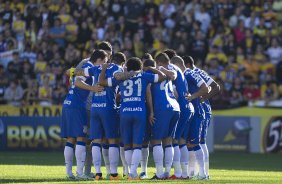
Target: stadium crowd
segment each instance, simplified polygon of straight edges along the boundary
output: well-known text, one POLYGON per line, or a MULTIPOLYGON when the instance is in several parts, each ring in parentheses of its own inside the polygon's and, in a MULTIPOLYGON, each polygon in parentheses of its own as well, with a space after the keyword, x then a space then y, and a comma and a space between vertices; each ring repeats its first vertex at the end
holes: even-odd
POLYGON ((214 77, 221 86, 222 94, 212 101, 215 108, 223 108, 247 104, 257 100, 262 100, 264 105, 282 98, 282 49, 281 45, 282 37, 282 1, 276 0, 195 0, 107 0, 49 0, 45 1, 37 0, 0 0, 0 104, 24 105, 39 104, 44 105, 61 104, 67 92, 68 78, 64 75, 64 71, 88 56, 100 41, 107 40, 113 45, 114 52, 123 51, 128 57, 133 56, 141 57, 146 52, 152 53, 153 56, 166 48, 172 48, 180 55, 191 55, 196 59, 197 65, 201 67, 214 77))

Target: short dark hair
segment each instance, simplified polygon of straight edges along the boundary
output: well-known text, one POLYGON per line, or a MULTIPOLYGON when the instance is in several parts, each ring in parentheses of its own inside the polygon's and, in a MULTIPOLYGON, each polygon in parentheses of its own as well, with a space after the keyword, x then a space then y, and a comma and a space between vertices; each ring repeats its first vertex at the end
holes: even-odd
POLYGON ((113 63, 121 65, 123 63, 125 63, 126 59, 125 53, 124 55, 122 52, 118 52, 114 54, 112 58, 112 61, 113 63))
POLYGON ((151 54, 147 53, 145 53, 142 57, 141 59, 145 61, 146 60, 148 59, 152 60, 153 58, 151 54))
POLYGON ((112 52, 112 46, 109 42, 105 41, 102 42, 98 44, 98 49, 102 49, 103 50, 112 52))
POLYGON ((183 61, 184 59, 184 63, 185 65, 190 64, 188 65, 193 66, 195 64, 194 59, 190 56, 185 55, 187 56, 182 56, 183 61))
POLYGON ((170 59, 175 56, 177 56, 177 54, 175 50, 171 49, 167 49, 163 52, 166 53, 169 58, 170 59))
POLYGON ((129 59, 129 61, 128 59, 126 63, 127 71, 137 71, 142 69, 143 67, 143 65, 141 59, 137 57, 133 57, 129 59))
POLYGON ((97 49, 99 50, 94 50, 90 58, 90 61, 94 63, 99 59, 105 59, 106 58, 108 54, 103 50, 97 49))
POLYGON ((156 62, 154 60, 150 59, 146 59, 143 64, 144 67, 150 67, 148 66, 152 67, 156 67, 156 62))
POLYGON ((159 53, 156 57, 155 59, 156 61, 164 64, 168 64, 170 60, 170 59, 166 53, 159 53))

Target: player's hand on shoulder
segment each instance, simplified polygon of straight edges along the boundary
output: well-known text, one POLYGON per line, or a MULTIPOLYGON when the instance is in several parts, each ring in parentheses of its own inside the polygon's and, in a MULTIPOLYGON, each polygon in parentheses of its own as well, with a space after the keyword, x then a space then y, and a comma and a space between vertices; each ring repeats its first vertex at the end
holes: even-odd
POLYGON ((110 63, 105 63, 103 64, 102 65, 102 70, 104 70, 108 68, 109 64, 110 63))
POLYGON ((74 76, 75 70, 75 68, 73 67, 69 69, 65 72, 66 74, 67 75, 71 77, 74 76))
POLYGON ((188 94, 187 93, 186 98, 190 103, 194 98, 194 96, 190 94, 188 94))
POLYGON ((96 92, 100 92, 104 90, 104 87, 99 85, 96 85, 91 87, 92 88, 91 91, 96 92))

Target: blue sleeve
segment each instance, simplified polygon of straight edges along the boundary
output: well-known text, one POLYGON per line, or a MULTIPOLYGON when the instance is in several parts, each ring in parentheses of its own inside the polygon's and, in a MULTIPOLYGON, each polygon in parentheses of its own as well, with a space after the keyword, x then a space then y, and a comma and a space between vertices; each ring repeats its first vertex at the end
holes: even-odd
POLYGON ((204 83, 205 83, 205 82, 198 73, 194 72, 190 72, 190 73, 185 74, 187 81, 187 82, 191 82, 192 83, 196 86, 199 87, 204 83))
POLYGON ((116 80, 114 77, 109 77, 108 79, 107 77, 107 82, 109 87, 114 87, 118 86, 121 81, 116 80))
POLYGON ((145 72, 143 73, 142 74, 142 78, 146 80, 150 83, 157 83, 159 79, 159 76, 157 74, 153 74, 145 72))
POLYGON ((84 70, 85 77, 86 76, 95 76, 98 70, 99 66, 95 66, 91 67, 86 67, 84 70))

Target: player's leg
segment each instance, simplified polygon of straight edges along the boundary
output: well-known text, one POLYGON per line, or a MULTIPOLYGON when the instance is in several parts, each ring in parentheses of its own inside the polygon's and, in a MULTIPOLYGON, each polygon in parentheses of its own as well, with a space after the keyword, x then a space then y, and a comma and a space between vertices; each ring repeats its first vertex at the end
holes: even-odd
POLYGON ((107 138, 104 137, 102 140, 102 148, 101 146, 102 150, 101 148, 102 152, 102 155, 106 169, 106 170, 107 176, 106 174, 106 179, 109 179, 110 173, 111 173, 110 168, 109 150, 109 144, 107 138))
POLYGON ((193 122, 192 127, 189 133, 191 137, 188 140, 188 149, 192 149, 195 155, 195 158, 196 162, 199 166, 199 175, 195 178, 198 179, 204 179, 206 178, 206 174, 204 164, 204 155, 203 151, 200 146, 200 135, 202 127, 202 123, 203 119, 200 115, 195 115, 193 119, 193 122))
POLYGON ((125 153, 124 144, 122 143, 120 143, 120 157, 122 162, 123 168, 123 176, 124 178, 128 176, 129 172, 129 166, 126 161, 125 158, 125 153))
POLYGON ((180 160, 182 172, 182 178, 188 178, 189 174, 188 173, 188 168, 189 154, 187 146, 187 141, 189 130, 190 124, 191 126, 192 119, 194 115, 194 113, 189 111, 190 112, 185 112, 189 115, 188 116, 185 126, 183 128, 184 132, 183 130, 180 140, 179 141, 180 154, 181 152, 180 160))
POLYGON ((62 111, 62 115, 61 132, 61 136, 62 138, 66 138, 66 143, 64 149, 64 157, 65 161, 66 171, 67 178, 71 179, 75 179, 75 178, 72 172, 73 158, 74 154, 74 150, 75 138, 70 136, 74 136, 74 134, 71 128, 71 124, 72 122, 70 117, 68 116, 71 114, 70 109, 63 107, 62 111))
POLYGON ((142 152, 141 167, 140 179, 147 179, 148 177, 147 172, 147 168, 149 153, 149 143, 151 136, 151 126, 149 122, 147 120, 146 126, 144 139, 141 151, 142 152))
POLYGON ((86 144, 86 156, 84 170, 84 174, 89 177, 92 178, 95 176, 93 175, 95 174, 91 173, 92 161, 92 146, 90 138, 89 140, 90 126, 90 121, 91 111, 89 110, 87 110, 87 124, 88 130, 86 144))
POLYGON ((66 172, 67 178, 71 179, 75 179, 75 177, 72 172, 72 168, 73 162, 74 152, 75 138, 69 137, 68 136, 65 147, 64 148, 64 155, 66 168, 66 172))
MULTIPOLYGON (((181 113, 177 111, 173 111, 166 114, 171 114, 169 117, 168 115, 165 117, 169 119, 168 124, 165 135, 165 140, 164 138, 163 143, 165 147, 165 172, 164 177, 170 177, 170 173, 174 157, 174 148, 172 143, 173 141, 173 137, 175 137, 175 133, 177 126, 180 114, 181 113)), ((178 174, 180 179, 181 175, 180 158, 180 157, 179 157, 179 161, 177 164, 177 168, 175 168, 179 171, 180 169, 180 173, 177 173, 178 174)), ((178 143, 175 147, 175 148, 179 150, 178 143)), ((175 178, 177 177, 173 176, 169 179, 177 179, 175 178)), ((181 156, 179 154, 179 152, 178 151, 178 156, 181 156)), ((165 122, 164 120, 163 122, 165 122)))
POLYGON ((132 139, 133 135, 132 128, 133 127, 132 118, 129 114, 123 113, 121 113, 120 116, 120 129, 121 139, 124 144, 124 154, 125 162, 129 167, 131 166, 132 158, 132 152, 133 154, 132 147, 132 139))
POLYGON ((147 179, 148 177, 147 172, 147 168, 149 153, 149 143, 150 142, 147 141, 143 142, 141 151, 142 153, 141 164, 141 168, 140 179, 147 179))
POLYGON ((101 165, 102 161, 101 154, 101 147, 103 135, 103 129, 101 120, 99 112, 95 109, 92 109, 91 112, 90 135, 90 139, 92 139, 92 159, 94 167, 96 172, 95 179, 100 180, 98 179, 102 179, 101 165))
POLYGON ((86 179, 86 178, 83 174, 83 170, 85 162, 86 156, 86 138, 84 137, 77 137, 77 140, 75 150, 75 154, 77 165, 77 169, 76 173, 77 175, 77 179, 86 179))
POLYGON ((142 156, 141 150, 144 137, 145 133, 146 123, 146 114, 144 111, 143 113, 139 113, 134 115, 132 131, 133 132, 132 143, 133 150, 132 155, 131 165, 130 170, 130 174, 129 179, 139 179, 139 177, 137 173, 137 169, 141 160, 142 156))
POLYGON ((117 118, 117 112, 113 110, 109 110, 105 112, 102 119, 103 125, 105 132, 105 136, 108 142, 109 147, 108 151, 108 155, 110 170, 110 174, 109 179, 114 180, 115 180, 119 179, 117 170, 119 161, 119 124, 117 118))
POLYGON ((153 149, 153 157, 155 164, 156 170, 156 174, 151 179, 153 180, 158 179, 162 179, 164 174, 164 168, 163 164, 164 156, 164 151, 162 143, 162 140, 165 136, 165 132, 167 128, 168 130, 168 123, 164 124, 165 120, 167 117, 168 116, 164 116, 161 112, 155 112, 155 117, 156 119, 154 123, 151 128, 151 133, 152 135, 151 142, 153 149))
POLYGON ((205 117, 205 121, 204 121, 202 130, 201 135, 201 140, 200 145, 202 149, 204 154, 204 158, 205 168, 207 176, 209 176, 209 153, 206 142, 207 135, 208 129, 211 119, 211 114, 206 114, 205 117))
MULTIPOLYGON (((184 148, 185 149, 183 145, 183 140, 181 144, 180 142, 181 136, 182 136, 185 130, 185 126, 187 126, 187 121, 189 117, 190 113, 191 114, 189 109, 185 107, 181 109, 180 117, 177 125, 173 142, 174 155, 173 159, 174 175, 170 177, 172 178, 170 179, 176 179, 181 177, 182 175, 182 167, 185 167, 185 165, 181 164, 181 154, 180 147, 182 148, 182 152, 184 148)), ((184 143, 184 144, 186 148, 186 143, 184 143)))

